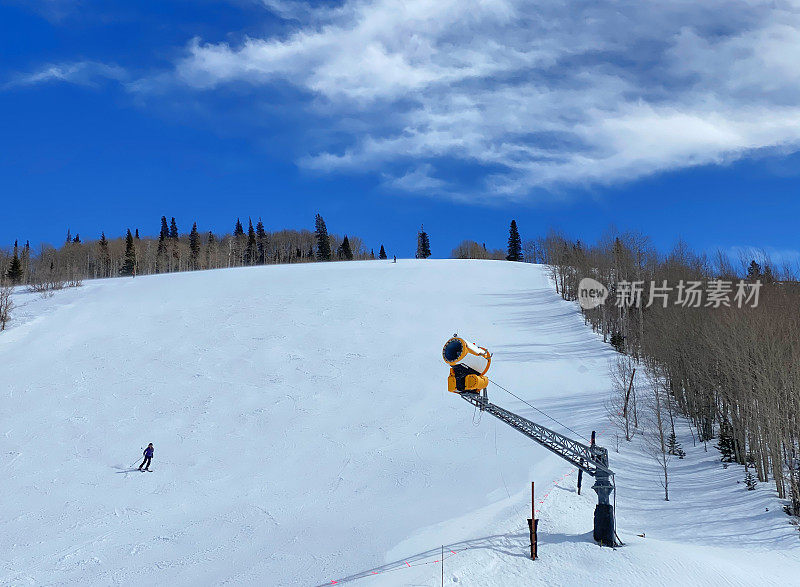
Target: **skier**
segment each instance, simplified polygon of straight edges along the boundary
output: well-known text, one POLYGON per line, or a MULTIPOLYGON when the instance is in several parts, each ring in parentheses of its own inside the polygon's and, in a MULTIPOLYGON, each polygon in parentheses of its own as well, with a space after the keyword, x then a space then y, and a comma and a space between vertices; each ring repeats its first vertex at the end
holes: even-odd
POLYGON ((143 456, 144 454, 144 459, 142 463, 139 467, 139 471, 143 470, 150 471, 149 468, 154 451, 153 443, 149 443, 147 448, 144 451, 143 456))

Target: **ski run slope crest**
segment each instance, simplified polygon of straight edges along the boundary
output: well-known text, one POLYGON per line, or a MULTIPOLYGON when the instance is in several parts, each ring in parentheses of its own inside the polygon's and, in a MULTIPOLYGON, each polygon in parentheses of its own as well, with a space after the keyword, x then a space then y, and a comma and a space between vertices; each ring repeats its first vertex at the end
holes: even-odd
MULTIPOLYGON (((748 493, 735 466, 723 471, 713 447, 693 446, 688 428, 679 431, 688 459, 674 463, 671 502, 664 502, 656 467, 633 441, 615 451, 616 439, 605 414, 612 350, 585 327, 576 308, 554 294, 543 267, 505 262, 428 260, 275 266, 95 281, 46 299, 18 290, 13 324, 0 337, 0 503, 0 585, 440 585, 442 545, 447 585, 721 585, 800 584, 800 544, 767 483, 748 493), (575 473, 565 462, 446 391, 447 368, 441 360, 441 346, 455 331, 495 353, 490 377, 584 435, 596 428, 618 477, 618 531, 626 546, 616 550, 598 548, 589 540, 595 496, 587 479, 581 497, 575 493, 575 473), (537 482, 541 558, 535 563, 526 558, 531 480, 537 482), (153 474, 135 471, 147 442, 154 442, 153 474)), ((489 399, 558 431, 566 431, 492 385, 489 399)))

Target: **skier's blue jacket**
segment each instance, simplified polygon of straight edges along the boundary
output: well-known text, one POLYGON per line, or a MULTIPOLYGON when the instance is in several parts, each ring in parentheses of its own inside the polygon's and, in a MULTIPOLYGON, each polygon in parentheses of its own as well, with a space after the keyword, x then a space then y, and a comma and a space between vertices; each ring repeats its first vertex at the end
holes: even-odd
POLYGON ((145 457, 153 458, 154 449, 151 447, 147 447, 143 453, 145 457))

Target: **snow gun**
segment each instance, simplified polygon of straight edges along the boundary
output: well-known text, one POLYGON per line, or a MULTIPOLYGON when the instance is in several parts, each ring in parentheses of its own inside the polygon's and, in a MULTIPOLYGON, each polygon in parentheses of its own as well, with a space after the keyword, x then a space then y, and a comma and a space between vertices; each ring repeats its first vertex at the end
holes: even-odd
POLYGON ((448 379, 448 391, 455 393, 470 392, 478 392, 488 387, 489 381, 486 375, 491 364, 491 355, 488 350, 464 339, 455 334, 445 344, 442 352, 444 361, 451 367, 448 379))
MULTIPOLYGON (((615 507, 610 495, 615 494, 614 473, 609 467, 608 450, 595 444, 595 432, 591 434, 590 444, 586 445, 489 402, 487 388, 490 381, 486 375, 491 364, 491 355, 487 349, 455 335, 444 344, 442 353, 445 363, 449 365, 448 389, 483 412, 487 412, 539 444, 595 479, 592 489, 597 493, 598 501, 594 514, 593 539, 601 545, 612 546, 622 545, 616 534, 615 507)), ((503 387, 497 386, 544 415, 539 409, 503 387)))

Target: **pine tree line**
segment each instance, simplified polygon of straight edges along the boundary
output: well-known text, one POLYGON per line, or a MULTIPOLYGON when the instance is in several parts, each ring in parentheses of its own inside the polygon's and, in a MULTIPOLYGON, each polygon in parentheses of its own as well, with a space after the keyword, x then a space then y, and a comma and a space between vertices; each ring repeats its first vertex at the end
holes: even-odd
MULTIPOLYGON (((57 289, 67 284, 78 285, 82 279, 153 274, 181 271, 270 264, 337 260, 376 259, 373 250, 368 253, 359 237, 329 235, 324 219, 318 214, 315 219, 315 232, 286 230, 268 233, 260 218, 254 227, 251 217, 246 232, 241 219, 237 218, 232 234, 216 235, 210 232, 200 234, 195 221, 188 234, 180 234, 176 218, 162 216, 158 238, 140 237, 138 229, 127 229, 126 237, 108 240, 103 231, 97 241, 82 241, 79 234, 72 236, 69 230, 63 246, 59 248, 43 245, 38 253, 32 256, 29 243, 22 248, 15 242, 13 256, 0 251, 0 276, 14 284, 28 284, 40 290, 57 289)), ((490 250, 474 241, 464 240, 451 253, 452 258, 502 259, 521 261, 543 262, 536 253, 537 245, 521 241, 516 222, 511 220, 507 253, 497 249, 490 250)), ((425 259, 431 257, 430 238, 422 226, 417 234, 416 258, 425 259)), ((382 260, 389 258, 382 243, 377 257, 382 260)))
POLYGON ((83 279, 101 278, 271 264, 310 262, 318 260, 334 260, 332 251, 336 251, 335 260, 361 260, 375 257, 366 249, 361 238, 351 235, 328 234, 322 218, 318 215, 316 232, 305 230, 284 230, 268 232, 259 218, 254 225, 252 219, 247 219, 247 230, 238 218, 232 233, 220 235, 209 232, 200 233, 195 222, 188 233, 180 233, 176 218, 162 216, 158 237, 141 237, 138 229, 127 230, 124 237, 110 239, 102 232, 97 240, 86 240, 68 231, 64 244, 59 247, 44 245, 35 253, 28 244, 15 243, 11 253, 0 250, 0 279, 12 285, 24 284, 38 291, 57 289, 69 285, 79 285, 83 279), (324 233, 324 240, 319 237, 320 223, 324 233))

